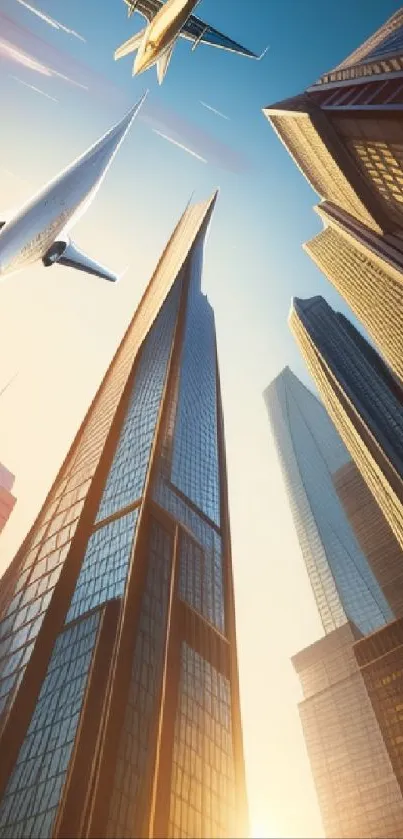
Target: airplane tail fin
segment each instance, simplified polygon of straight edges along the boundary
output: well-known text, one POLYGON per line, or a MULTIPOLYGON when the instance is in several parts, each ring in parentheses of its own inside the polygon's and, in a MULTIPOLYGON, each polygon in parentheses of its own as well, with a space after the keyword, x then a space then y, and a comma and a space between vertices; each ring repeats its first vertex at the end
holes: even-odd
POLYGON ((114 59, 117 60, 131 53, 136 51, 139 47, 141 43, 145 33, 145 28, 144 28, 130 38, 119 47, 115 51, 114 55, 114 59))
POLYGON ((82 271, 94 275, 111 282, 116 282, 120 277, 96 261, 89 257, 72 242, 69 240, 54 242, 43 259, 43 264, 47 267, 56 263, 82 271))

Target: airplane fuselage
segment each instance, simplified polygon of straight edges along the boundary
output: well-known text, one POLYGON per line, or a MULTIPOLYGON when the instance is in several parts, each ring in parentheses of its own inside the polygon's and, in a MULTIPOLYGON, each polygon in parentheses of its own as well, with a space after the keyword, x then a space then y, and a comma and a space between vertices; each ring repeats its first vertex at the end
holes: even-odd
POLYGON ((134 72, 138 74, 150 68, 177 40, 185 24, 200 0, 167 0, 147 27, 145 31, 143 40, 138 50, 134 66, 134 72))
POLYGON ((0 276, 14 272, 44 258, 51 246, 61 234, 65 235, 87 208, 100 184, 125 133, 120 124, 109 131, 106 135, 26 203, 0 230, 0 276))

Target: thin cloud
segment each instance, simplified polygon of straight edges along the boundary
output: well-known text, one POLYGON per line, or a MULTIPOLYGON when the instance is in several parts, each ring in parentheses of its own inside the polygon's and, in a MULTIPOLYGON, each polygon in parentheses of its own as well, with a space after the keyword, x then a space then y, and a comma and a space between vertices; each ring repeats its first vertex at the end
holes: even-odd
MULTIPOLYGON (((116 73, 111 77, 91 67, 83 60, 77 59, 60 46, 52 44, 44 37, 34 33, 26 26, 4 14, 0 8, 0 44, 2 39, 7 42, 7 52, 4 56, 8 64, 8 72, 16 72, 16 66, 21 66, 21 60, 16 64, 16 54, 11 64, 9 50, 10 46, 15 50, 25 66, 32 69, 43 76, 52 76, 69 82, 82 92, 90 91, 92 99, 96 99, 102 103, 103 110, 108 109, 116 118, 133 104, 133 95, 129 89, 125 89, 116 84, 116 73)), ((190 149, 210 165, 235 174, 242 174, 250 170, 253 166, 251 159, 244 151, 221 141, 210 131, 191 121, 186 117, 163 104, 162 99, 156 100, 149 96, 139 114, 139 121, 164 134, 171 140, 190 149)), ((4 63, 2 53, 0 46, 0 63, 4 63)))
POLYGON ((52 27, 76 38, 86 43, 86 39, 82 35, 41 11, 41 10, 31 5, 23 0, 16 0, 19 4, 35 15, 43 21, 52 27))
POLYGON ((221 142, 209 132, 170 109, 166 108, 161 101, 157 103, 149 97, 139 115, 139 119, 149 125, 152 129, 156 129, 178 142, 191 149, 204 160, 207 160, 210 166, 215 166, 233 173, 240 174, 250 170, 251 166, 250 159, 234 148, 225 143, 221 142))
POLYGON ((205 108, 207 109, 216 115, 226 120, 230 119, 228 116, 201 100, 200 99, 200 104, 205 108))
POLYGON ((207 160, 189 148, 185 145, 175 140, 157 129, 153 128, 152 131, 156 134, 174 145, 200 161, 207 164, 207 160))
POLYGON ((24 50, 3 39, 0 39, 0 58, 7 59, 12 62, 38 73, 43 76, 60 78, 67 82, 84 90, 89 90, 86 86, 64 74, 41 62, 24 50))
POLYGON ((33 85, 28 83, 16 76, 10 74, 10 78, 22 85, 26 87, 48 99, 58 104, 59 100, 51 96, 44 91, 37 87, 33 85))

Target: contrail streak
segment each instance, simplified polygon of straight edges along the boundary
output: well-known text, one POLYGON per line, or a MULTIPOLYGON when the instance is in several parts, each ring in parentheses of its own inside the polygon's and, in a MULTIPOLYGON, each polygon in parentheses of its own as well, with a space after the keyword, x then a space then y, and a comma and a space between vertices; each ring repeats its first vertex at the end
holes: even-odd
POLYGON ((202 162, 206 164, 208 161, 200 155, 195 152, 183 144, 180 143, 157 129, 153 128, 152 131, 167 141, 171 143, 197 159, 202 162))
POLYGON ((58 104, 59 100, 51 96, 39 88, 31 84, 30 84, 15 76, 10 74, 10 78, 11 78, 20 84, 30 89, 52 101, 58 104))
POLYGON ((68 27, 56 20, 46 14, 39 9, 31 5, 24 0, 16 0, 18 3, 52 27, 58 30, 64 31, 65 33, 71 35, 84 42, 86 42, 86 39, 76 31, 68 27))
POLYGON ((200 100, 200 103, 202 106, 218 116, 226 120, 227 120, 231 119, 229 117, 213 107, 204 102, 204 101, 200 100))

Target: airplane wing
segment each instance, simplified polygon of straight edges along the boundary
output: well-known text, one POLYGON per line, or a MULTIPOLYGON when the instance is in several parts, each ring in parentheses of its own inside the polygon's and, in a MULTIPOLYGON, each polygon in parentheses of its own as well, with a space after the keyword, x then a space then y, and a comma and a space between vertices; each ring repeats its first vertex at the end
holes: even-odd
MULTIPOLYGON (((260 56, 257 55, 195 16, 191 15, 183 27, 181 33, 181 37, 194 42, 193 50, 202 43, 237 53, 252 58, 258 59, 260 56)), ((152 2, 156 3, 158 0, 148 0, 150 6, 152 2)), ((140 0, 145 4, 147 0, 140 0)))
POLYGON ((124 0, 124 1, 128 7, 128 18, 135 12, 139 13, 150 22, 155 16, 163 4, 162 0, 124 0))

